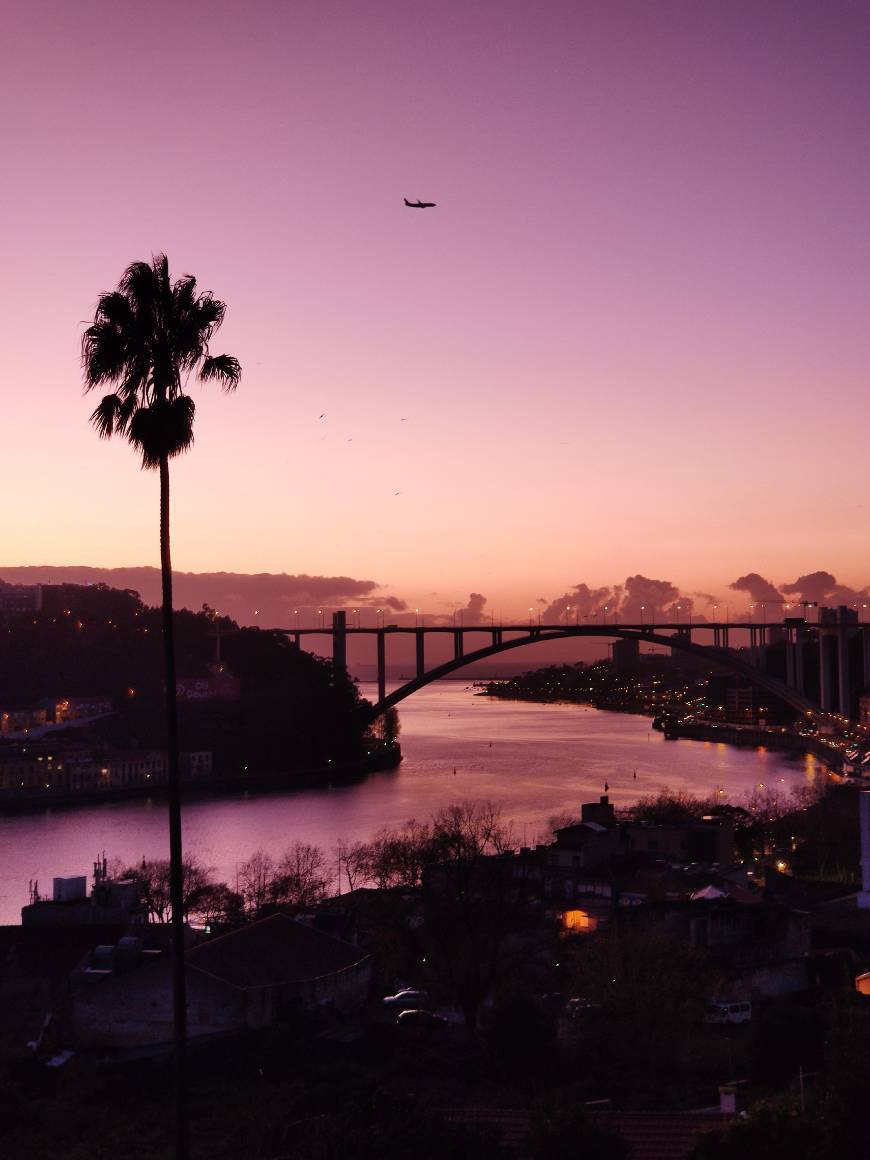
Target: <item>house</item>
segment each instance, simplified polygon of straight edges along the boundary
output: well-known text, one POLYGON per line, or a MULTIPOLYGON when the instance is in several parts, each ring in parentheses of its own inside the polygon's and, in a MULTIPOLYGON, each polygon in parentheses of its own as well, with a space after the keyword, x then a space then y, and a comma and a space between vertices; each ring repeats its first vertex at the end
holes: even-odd
POLYGON ((734 843, 733 826, 730 819, 710 815, 698 820, 669 824, 640 821, 616 821, 614 809, 607 795, 602 795, 598 802, 582 804, 580 822, 555 830, 556 841, 546 849, 547 864, 551 866, 591 869, 601 867, 614 859, 635 855, 645 855, 654 860, 662 860, 677 865, 696 863, 726 865, 734 861, 734 843))
POLYGON ((723 980, 721 999, 728 1001, 771 999, 807 990, 811 985, 810 960, 810 930, 806 915, 781 905, 753 898, 751 903, 740 902, 733 896, 718 897, 719 891, 701 890, 685 902, 653 904, 643 909, 647 917, 655 919, 664 931, 684 939, 693 947, 703 952, 708 962, 717 969, 723 980))
MULTIPOLYGON (((362 1005, 367 997, 373 960, 359 949, 279 913, 200 944, 187 951, 188 1035, 193 1040, 259 1029, 306 1012, 350 1012, 362 1005)), ((121 1050, 162 1050, 172 1039, 171 957, 135 940, 122 940, 114 947, 102 947, 84 961, 72 975, 72 1031, 76 1045, 121 1050)))
POLYGON ((0 926, 0 1056, 29 1056, 46 1044, 56 1045, 59 1031, 67 1011, 69 992, 67 977, 85 953, 91 951, 98 944, 111 942, 122 937, 126 929, 124 923, 85 925, 0 926))
POLYGON ((106 859, 104 855, 93 863, 93 888, 91 894, 87 895, 87 877, 83 875, 69 878, 54 877, 51 899, 40 897, 38 882, 31 885, 31 902, 21 909, 22 926, 90 926, 110 924, 119 924, 125 927, 131 924, 144 923, 145 917, 139 885, 135 879, 114 879, 109 876, 106 859))

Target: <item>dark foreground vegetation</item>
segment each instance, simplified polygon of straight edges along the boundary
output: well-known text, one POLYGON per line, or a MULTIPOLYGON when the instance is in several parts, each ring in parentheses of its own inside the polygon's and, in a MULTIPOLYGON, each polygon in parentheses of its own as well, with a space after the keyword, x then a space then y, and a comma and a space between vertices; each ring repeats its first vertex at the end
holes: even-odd
MULTIPOLYGON (((277 774, 291 783, 295 776, 360 762, 382 739, 370 733, 367 702, 362 699, 354 682, 329 662, 297 649, 287 638, 253 628, 242 628, 206 607, 198 613, 178 609, 174 615, 178 681, 235 679, 235 690, 229 695, 210 695, 198 700, 178 698, 181 749, 213 751, 215 778, 277 774)), ((43 609, 37 613, 7 617, 0 625, 0 705, 5 710, 30 707, 50 698, 99 696, 111 698, 114 714, 84 729, 65 730, 64 739, 112 746, 163 749, 166 743, 160 609, 144 606, 135 592, 107 588, 66 585, 45 588, 43 609)))
MULTIPOLYGON (((652 1114, 679 1127, 702 1108, 716 1136, 701 1136, 676 1155, 694 1160, 865 1160, 870 1001, 853 991, 852 975, 870 959, 868 915, 850 908, 806 910, 776 902, 786 888, 800 890, 802 881, 774 870, 781 840, 805 873, 827 864, 827 840, 814 847, 814 837, 855 806, 853 790, 837 788, 814 799, 784 800, 760 796, 738 808, 668 792, 638 802, 625 818, 646 827, 689 824, 715 808, 736 827, 740 855, 758 867, 758 884, 716 901, 696 903, 653 894, 637 905, 602 904, 596 926, 572 935, 561 921, 566 904, 544 882, 553 846, 544 840, 537 851, 517 852, 514 835, 490 803, 463 803, 327 853, 299 842, 280 855, 252 852, 231 884, 214 884, 206 868, 190 861, 185 872, 185 906, 190 919, 217 932, 243 929, 278 911, 328 924, 373 957, 374 973, 369 1001, 339 1020, 318 1010, 288 1010, 269 1028, 190 1046, 191 1134, 193 1157, 334 1160, 345 1157, 510 1160, 630 1160, 630 1139, 652 1114), (772 918, 808 932, 813 980, 803 990, 752 1003, 752 1020, 736 1024, 711 1022, 707 1014, 734 967, 730 951, 681 934, 679 915, 772 918), (405 1026, 380 999, 405 984, 420 988, 444 1022, 405 1026), (736 1080, 743 1117, 719 1117, 719 1088, 736 1080)), ((170 1157, 170 1067, 164 1056, 121 1062, 84 1049, 58 1068, 18 1056, 0 1064, 0 1155, 38 1160, 170 1157)), ((149 922, 159 928, 169 913, 166 864, 145 863, 123 870, 137 879, 149 922)), ((660 863, 631 858, 612 873, 651 873, 660 863)), ((757 950, 749 946, 744 967, 752 970, 757 950)), ((851 863, 858 849, 850 843, 841 855, 851 863)), ((578 819, 554 818, 557 829, 578 819)), ((690 881, 708 881, 697 868, 690 881)))

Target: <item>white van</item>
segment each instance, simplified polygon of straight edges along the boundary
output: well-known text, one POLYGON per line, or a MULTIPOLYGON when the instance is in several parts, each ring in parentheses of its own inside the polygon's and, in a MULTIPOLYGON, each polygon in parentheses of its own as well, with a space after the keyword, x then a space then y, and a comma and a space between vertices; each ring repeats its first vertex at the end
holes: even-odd
POLYGON ((752 1016, 752 1006, 750 1001, 743 1002, 721 1003, 710 1004, 709 1008, 704 1022, 718 1024, 737 1024, 749 1022, 752 1016))

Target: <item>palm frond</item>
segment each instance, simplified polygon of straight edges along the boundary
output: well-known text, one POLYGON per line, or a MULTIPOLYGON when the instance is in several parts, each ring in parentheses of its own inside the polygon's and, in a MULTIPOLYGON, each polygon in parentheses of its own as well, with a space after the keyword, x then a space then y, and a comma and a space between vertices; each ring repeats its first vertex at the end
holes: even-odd
POLYGON ((90 420, 96 429, 100 438, 109 439, 116 431, 120 431, 124 428, 119 424, 119 418, 124 404, 116 393, 104 396, 90 417, 90 420))
POLYGON ((147 406, 137 408, 133 413, 129 422, 128 439, 142 453, 142 468, 159 468, 162 457, 171 458, 188 450, 194 441, 193 424, 195 413, 195 403, 189 396, 181 395, 171 401, 159 401, 147 406))
POLYGON ((185 275, 176 281, 172 287, 172 298, 176 317, 180 317, 190 313, 194 308, 196 301, 196 278, 190 275, 185 275))
POLYGON ((199 372, 199 379, 204 382, 215 380, 219 381, 224 391, 228 393, 236 389, 241 375, 241 367, 239 362, 234 356, 224 355, 209 356, 204 359, 199 372))
POLYGON ((210 292, 198 293, 195 277, 186 274, 172 284, 166 255, 158 252, 150 262, 132 262, 123 273, 116 291, 101 294, 93 323, 82 335, 82 365, 86 391, 102 383, 112 384, 115 394, 106 395, 91 417, 101 437, 122 434, 141 452, 144 467, 157 467, 163 459, 183 453, 193 443, 194 402, 181 390, 185 374, 198 370, 201 381, 217 380, 226 392, 235 389, 242 373, 238 360, 229 355, 209 356, 209 341, 223 320, 226 306, 210 292))
POLYGON ((121 400, 121 402, 116 419, 115 426, 116 431, 120 434, 126 434, 129 440, 129 430, 131 419, 139 404, 137 395, 131 394, 121 400))
POLYGON ((118 291, 140 310, 150 310, 157 298, 159 289, 155 273, 150 264, 143 261, 137 261, 130 264, 124 272, 119 283, 118 291))
POLYGON ((200 330, 208 329, 209 338, 218 330, 223 321, 226 308, 225 303, 215 298, 210 291, 199 296, 195 304, 195 312, 200 330))
POLYGON ((126 328, 132 325, 134 318, 129 299, 117 291, 101 294, 97 308, 96 317, 120 329, 126 328))
POLYGON ((94 324, 86 329, 82 337, 81 359, 85 386, 87 392, 100 384, 116 381, 123 372, 125 363, 125 343, 123 335, 116 326, 111 323, 98 319, 94 324))

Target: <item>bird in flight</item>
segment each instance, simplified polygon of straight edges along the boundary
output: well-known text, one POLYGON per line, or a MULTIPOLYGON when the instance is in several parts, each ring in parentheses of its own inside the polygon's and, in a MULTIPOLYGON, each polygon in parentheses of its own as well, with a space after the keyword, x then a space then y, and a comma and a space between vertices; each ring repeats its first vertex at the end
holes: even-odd
POLYGON ((424 202, 419 199, 416 201, 409 201, 406 197, 403 202, 406 207, 423 209, 435 207, 437 203, 424 202))

